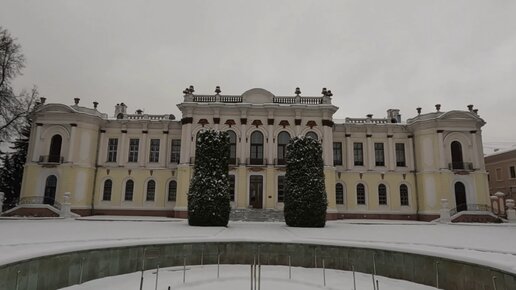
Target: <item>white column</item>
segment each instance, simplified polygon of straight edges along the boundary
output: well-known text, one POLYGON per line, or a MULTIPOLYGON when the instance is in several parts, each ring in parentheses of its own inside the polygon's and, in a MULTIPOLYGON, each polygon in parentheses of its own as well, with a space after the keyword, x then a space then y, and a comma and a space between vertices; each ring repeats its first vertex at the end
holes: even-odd
POLYGON ((406 156, 408 157, 407 164, 409 171, 411 171, 415 170, 415 156, 413 150, 413 136, 412 138, 408 138, 408 145, 407 152, 406 156))
POLYGON ((41 133, 41 129, 42 125, 40 124, 36 124, 36 132, 35 137, 33 143, 32 161, 36 162, 39 161, 39 156, 41 147, 42 147, 40 143, 41 133))
MULTIPOLYGON (((302 110, 297 109, 295 112, 295 118, 294 122, 296 122, 296 120, 302 120, 301 111, 302 110)), ((296 136, 300 136, 301 132, 301 125, 295 125, 295 130, 296 136)), ((295 137, 294 135, 293 137, 295 137)))
POLYGON ((480 152, 478 150, 477 140, 477 136, 476 131, 471 131, 472 145, 472 155, 473 168, 476 169, 480 168, 479 159, 480 152))
POLYGON ((375 166, 374 161, 374 150, 373 143, 371 139, 373 137, 366 137, 366 149, 364 150, 366 154, 365 155, 366 161, 367 161, 365 165, 367 170, 371 170, 374 169, 375 166))
POLYGON ((139 154, 138 159, 140 166, 145 166, 147 162, 147 160, 149 156, 147 148, 148 133, 145 133, 148 131, 145 131, 148 129, 143 129, 145 130, 142 134, 142 137, 140 141, 140 149, 138 153, 139 154))
POLYGON ((163 131, 162 144, 160 144, 160 152, 162 152, 161 157, 160 155, 161 160, 161 164, 163 168, 166 168, 167 167, 167 163, 170 158, 169 154, 170 150, 170 147, 168 139, 169 133, 168 128, 165 128, 163 131))
POLYGON ((192 141, 191 122, 182 125, 181 149, 180 159, 180 163, 183 164, 189 164, 191 155, 192 155, 192 145, 194 144, 192 141))
POLYGON ((75 138, 77 125, 75 124, 71 124, 71 130, 69 143, 69 147, 67 159, 66 161, 69 162, 73 162, 73 156, 75 144, 75 138))
POLYGON ((438 130, 437 132, 438 138, 439 157, 439 168, 437 169, 445 169, 447 168, 445 160, 445 152, 443 136, 442 130, 438 130))
POLYGON ((118 149, 117 163, 122 166, 126 164, 128 159, 128 154, 127 147, 128 149, 127 132, 126 134, 127 130, 124 128, 122 128, 122 133, 120 145, 118 149))
POLYGON ((387 160, 388 164, 387 165, 387 169, 390 171, 395 170, 396 166, 395 155, 395 149, 393 144, 393 142, 394 144, 392 135, 388 135, 387 152, 387 160))
POLYGON ((107 145, 105 141, 105 130, 101 130, 100 132, 99 147, 99 151, 97 157, 97 164, 103 164, 107 159, 107 145))
POLYGON ((350 134, 346 134, 345 136, 346 142, 346 157, 347 170, 351 170, 353 167, 354 161, 353 148, 353 144, 351 141, 350 134))
POLYGON ((265 162, 268 164, 273 164, 274 160, 274 149, 275 143, 273 142, 276 138, 276 136, 274 136, 274 126, 272 125, 268 125, 268 141, 267 146, 268 150, 267 159, 269 159, 265 162))
POLYGON ((332 166, 333 168, 333 136, 332 127, 323 125, 323 137, 322 135, 323 145, 322 143, 323 151, 324 165, 327 166, 332 166))

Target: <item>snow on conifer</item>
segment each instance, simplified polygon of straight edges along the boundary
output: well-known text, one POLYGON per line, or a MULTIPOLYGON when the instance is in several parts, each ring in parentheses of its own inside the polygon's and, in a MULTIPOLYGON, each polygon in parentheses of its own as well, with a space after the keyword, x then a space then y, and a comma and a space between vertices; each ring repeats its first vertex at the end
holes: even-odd
POLYGON ((196 156, 194 170, 194 174, 190 184, 188 195, 188 220, 190 225, 199 226, 227 226, 229 220, 230 206, 228 169, 229 151, 229 137, 227 133, 213 130, 209 130, 201 131, 197 136, 196 156))
POLYGON ((292 138, 287 146, 287 166, 285 178, 286 185, 285 190, 284 217, 288 226, 303 227, 324 227, 326 219, 327 199, 325 188, 324 177, 322 153, 322 147, 320 142, 310 137, 301 137, 292 138))

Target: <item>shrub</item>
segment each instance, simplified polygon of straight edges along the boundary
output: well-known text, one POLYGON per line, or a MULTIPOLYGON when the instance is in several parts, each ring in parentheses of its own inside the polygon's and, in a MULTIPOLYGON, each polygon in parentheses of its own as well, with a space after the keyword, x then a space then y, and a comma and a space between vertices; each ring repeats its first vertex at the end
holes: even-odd
POLYGON ((287 147, 287 165, 285 179, 285 196, 284 213, 286 225, 296 227, 324 227, 326 219, 327 199, 325 188, 324 177, 322 153, 322 148, 320 143, 310 137, 296 137, 291 139, 287 147))
POLYGON ((228 173, 229 147, 229 137, 227 133, 213 130, 206 130, 199 133, 197 137, 196 157, 194 168, 194 174, 191 181, 188 196, 188 217, 189 225, 198 226, 227 226, 229 220, 230 208, 229 186, 228 173))

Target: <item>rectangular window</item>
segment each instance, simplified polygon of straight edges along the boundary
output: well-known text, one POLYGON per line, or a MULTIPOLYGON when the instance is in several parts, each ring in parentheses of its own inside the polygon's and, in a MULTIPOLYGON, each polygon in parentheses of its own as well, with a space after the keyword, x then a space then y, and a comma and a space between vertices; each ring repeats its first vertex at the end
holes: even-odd
POLYGON ((150 142, 150 149, 149 162, 159 162, 159 157, 160 143, 160 139, 151 139, 150 142))
POLYGON ((277 201, 280 202, 284 202, 285 194, 284 190, 285 180, 285 176, 278 176, 277 191, 277 201))
POLYGON ((354 143, 353 147, 354 153, 354 165, 357 166, 362 166, 364 165, 363 158, 363 143, 354 143))
POLYGON ((181 140, 177 139, 173 139, 172 141, 171 139, 171 157, 170 162, 175 163, 179 163, 180 161, 180 160, 181 140))
POLYGON ((342 165, 342 143, 340 142, 334 142, 333 145, 333 158, 334 166, 338 165, 342 165))
POLYGON ((385 166, 384 149, 384 143, 374 143, 375 153, 375 165, 378 166, 385 166))
POLYGON ((107 162, 116 162, 117 158, 118 139, 116 138, 109 138, 108 143, 108 151, 107 162))
POLYGON ((500 168, 496 168, 496 179, 497 181, 501 181, 502 179, 502 169, 500 168))
POLYGON ((396 166, 400 167, 404 167, 406 166, 405 149, 405 144, 403 143, 397 143, 395 144, 396 156, 396 166))
POLYGON ((229 192, 230 196, 230 201, 234 202, 235 200, 235 175, 229 175, 229 184, 230 188, 229 192))
POLYGON ((516 171, 515 166, 510 166, 509 169, 510 173, 510 177, 511 179, 515 179, 516 177, 516 171))
POLYGON ((138 162, 138 157, 139 143, 139 139, 130 139, 129 146, 129 151, 128 162, 138 162))

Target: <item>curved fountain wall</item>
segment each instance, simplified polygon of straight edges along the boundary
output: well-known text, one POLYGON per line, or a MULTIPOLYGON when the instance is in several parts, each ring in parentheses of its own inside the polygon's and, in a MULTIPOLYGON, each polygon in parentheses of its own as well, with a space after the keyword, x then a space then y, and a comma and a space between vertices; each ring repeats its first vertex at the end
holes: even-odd
POLYGON ((436 287, 438 278, 439 288, 452 290, 457 289, 471 290, 480 289, 493 289, 493 279, 497 290, 516 290, 516 274, 485 266, 461 261, 424 255, 387 250, 338 246, 293 243, 245 242, 200 242, 198 243, 176 243, 95 249, 44 256, 0 266, 0 289, 56 289, 95 279, 139 271, 142 267, 142 258, 145 251, 145 269, 154 269, 159 263, 160 267, 181 266, 186 261, 186 265, 216 264, 220 255, 220 264, 250 264, 256 256, 262 264, 277 265, 288 265, 289 255, 292 266, 313 268, 321 267, 323 258, 326 268, 350 270, 353 265, 356 271, 367 273, 373 272, 373 255, 375 262, 377 275, 410 281, 436 287))

